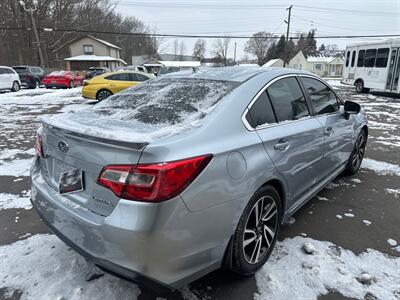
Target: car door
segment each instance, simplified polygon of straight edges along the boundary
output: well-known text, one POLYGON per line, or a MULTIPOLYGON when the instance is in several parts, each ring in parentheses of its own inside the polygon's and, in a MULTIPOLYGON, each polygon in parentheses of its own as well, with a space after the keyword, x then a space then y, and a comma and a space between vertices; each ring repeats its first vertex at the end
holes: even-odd
POLYGON ((5 71, 7 69, 0 67, 0 89, 4 89, 6 88, 6 84, 7 80, 5 74, 6 76, 5 71))
POLYGON ((130 81, 129 74, 130 73, 122 72, 120 73, 114 74, 106 78, 111 80, 110 85, 110 89, 113 93, 114 94, 118 93, 132 86, 134 84, 130 81))
POLYGON ((348 161, 353 148, 354 128, 354 123, 352 117, 345 115, 343 106, 340 106, 341 102, 335 93, 323 82, 317 78, 306 76, 300 76, 300 80, 303 85, 317 119, 322 125, 324 132, 324 175, 326 176, 339 167, 348 161))
POLYGON ((318 182, 320 169, 323 156, 322 147, 324 142, 323 137, 323 130, 321 124, 314 118, 310 118, 310 112, 307 101, 295 76, 284 76, 286 77, 276 79, 267 86, 266 90, 261 93, 259 97, 263 97, 267 103, 268 109, 274 112, 276 122, 255 127, 264 145, 266 152, 270 157, 278 171, 284 177, 289 188, 289 193, 288 206, 297 206, 297 201, 302 201, 302 197, 312 190, 313 186, 318 182))

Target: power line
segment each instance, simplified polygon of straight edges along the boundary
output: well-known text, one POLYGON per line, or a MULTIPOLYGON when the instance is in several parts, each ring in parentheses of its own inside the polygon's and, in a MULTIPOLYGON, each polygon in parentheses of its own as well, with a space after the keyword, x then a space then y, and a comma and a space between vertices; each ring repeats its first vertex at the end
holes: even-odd
MULTIPOLYGON (((239 9, 243 10, 264 9, 283 9, 287 7, 284 5, 275 5, 253 4, 231 4, 233 3, 225 4, 190 3, 178 2, 161 2, 135 1, 123 0, 119 2, 119 5, 126 6, 146 7, 153 8, 185 9, 225 9, 239 9)), ((386 11, 377 11, 355 10, 336 8, 331 8, 301 5, 295 5, 296 9, 306 11, 329 12, 329 13, 336 12, 344 13, 353 15, 356 14, 374 16, 400 16, 400 14, 398 13, 386 11)))
MULTIPOLYGON (((241 35, 231 35, 227 34, 221 35, 209 35, 187 34, 177 34, 155 33, 148 33, 140 32, 142 33, 132 32, 116 32, 110 31, 88 30, 77 29, 45 28, 40 28, 40 30, 47 32, 60 32, 81 33, 104 34, 124 35, 131 36, 143 36, 154 37, 195 38, 213 38, 211 39, 220 38, 233 38, 238 39, 261 38, 261 39, 266 37, 249 36, 241 35)), ((374 35, 341 35, 319 36, 313 37, 316 39, 340 39, 363 38, 381 38, 400 37, 400 34, 378 34, 374 35)), ((0 27, 0 30, 27 30, 27 28, 23 27, 0 27)), ((278 33, 270 33, 275 36, 269 38, 279 39, 278 33)), ((299 36, 290 36, 289 39, 299 39, 299 36)), ((302 37, 307 39, 307 36, 302 37)))

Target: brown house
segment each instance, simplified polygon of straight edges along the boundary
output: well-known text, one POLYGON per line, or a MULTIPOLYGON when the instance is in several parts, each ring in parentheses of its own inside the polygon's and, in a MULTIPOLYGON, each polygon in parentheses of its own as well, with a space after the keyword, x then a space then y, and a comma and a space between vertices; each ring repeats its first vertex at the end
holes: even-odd
POLYGON ((113 44, 90 35, 89 35, 73 41, 68 44, 69 52, 71 57, 65 58, 67 71, 68 70, 82 71, 87 70, 91 67, 107 67, 112 70, 127 64, 120 58, 121 48, 113 44))

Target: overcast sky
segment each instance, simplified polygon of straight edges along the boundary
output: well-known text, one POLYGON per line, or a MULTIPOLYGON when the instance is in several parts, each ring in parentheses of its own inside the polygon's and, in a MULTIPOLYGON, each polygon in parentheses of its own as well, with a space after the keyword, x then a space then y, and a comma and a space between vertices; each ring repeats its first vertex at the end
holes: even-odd
MULTIPOLYGON (((293 5, 290 29, 290 35, 295 35, 300 32, 307 32, 311 29, 316 29, 316 36, 400 34, 400 0, 294 0, 290 1, 282 0, 253 0, 245 1, 235 0, 231 1, 221 0, 118 0, 117 10, 125 16, 135 16, 154 29, 159 33, 180 34, 202 34, 209 35, 216 34, 249 35, 258 31, 266 31, 278 34, 286 33, 286 25, 284 21, 287 17, 286 7, 293 5)), ((229 57, 233 57, 234 43, 237 42, 237 59, 243 58, 246 39, 232 39, 229 51, 229 57)), ((362 40, 363 39, 317 39, 318 44, 336 44, 344 50, 346 43, 362 40)), ((164 52, 172 53, 174 38, 165 38, 164 43, 164 52)), ((195 39, 185 38, 178 41, 184 40, 186 48, 186 54, 191 54, 195 39)), ((211 56, 214 40, 207 39, 207 55, 211 56)))

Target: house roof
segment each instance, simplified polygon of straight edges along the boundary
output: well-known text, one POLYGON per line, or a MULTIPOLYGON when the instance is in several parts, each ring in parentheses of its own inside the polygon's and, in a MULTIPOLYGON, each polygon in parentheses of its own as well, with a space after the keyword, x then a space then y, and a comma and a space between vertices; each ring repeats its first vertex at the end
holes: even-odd
POLYGON ((278 58, 276 59, 272 59, 265 63, 262 67, 270 67, 276 63, 280 61, 284 62, 281 60, 283 59, 278 58))
POLYGON ((201 65, 200 61, 160 61, 161 64, 168 67, 197 67, 201 66, 201 65))
POLYGON ((159 57, 160 57, 160 61, 197 61, 199 60, 194 57, 189 55, 184 55, 166 54, 160 54, 159 57))
POLYGON ((121 62, 126 65, 127 64, 124 60, 117 58, 115 58, 110 56, 106 56, 88 55, 80 55, 76 56, 63 59, 66 61, 117 61, 121 62))
POLYGON ((112 48, 119 49, 121 50, 121 48, 111 43, 101 39, 95 37, 91 35, 86 36, 89 37, 95 40, 108 46, 112 48))

